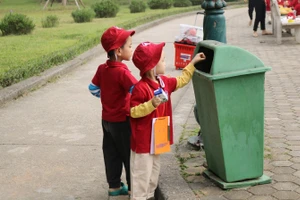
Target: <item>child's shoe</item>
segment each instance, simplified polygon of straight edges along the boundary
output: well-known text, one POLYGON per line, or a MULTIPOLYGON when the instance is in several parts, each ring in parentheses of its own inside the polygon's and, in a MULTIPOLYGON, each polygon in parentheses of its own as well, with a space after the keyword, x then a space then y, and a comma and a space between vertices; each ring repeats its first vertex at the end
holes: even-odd
POLYGON ((108 191, 108 195, 111 196, 127 195, 128 195, 128 187, 126 185, 125 186, 123 182, 121 182, 121 188, 117 190, 113 191, 108 191))

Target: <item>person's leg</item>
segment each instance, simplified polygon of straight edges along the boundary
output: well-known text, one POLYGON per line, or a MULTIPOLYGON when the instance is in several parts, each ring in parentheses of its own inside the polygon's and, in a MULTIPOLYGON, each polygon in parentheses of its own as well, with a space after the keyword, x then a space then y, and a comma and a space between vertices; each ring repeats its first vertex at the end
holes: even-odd
POLYGON ((253 32, 254 30, 253 36, 255 37, 259 36, 257 34, 257 30, 259 22, 260 22, 258 14, 256 12, 255 22, 254 20, 253 32))
POLYGON ((121 159, 121 160, 124 165, 126 175, 126 179, 128 187, 129 192, 131 187, 130 178, 130 140, 131 130, 130 125, 129 118, 124 122, 113 123, 111 127, 111 132, 118 154, 119 159, 121 159))
POLYGON ((266 11, 266 5, 264 2, 262 5, 262 10, 260 16, 261 30, 265 30, 265 25, 266 11))
POLYGON ((113 138, 111 133, 110 132, 110 122, 109 122, 102 120, 103 136, 103 144, 102 146, 104 157, 105 166, 106 174, 107 181, 111 190, 115 190, 120 188, 120 179, 122 171, 122 161, 119 155, 113 138))
POLYGON ((154 197, 154 194, 156 189, 158 185, 159 176, 160 172, 160 155, 153 155, 153 162, 152 173, 150 178, 150 182, 148 190, 148 194, 147 199, 150 199, 154 197))
POLYGON ((147 194, 149 186, 150 178, 152 172, 153 162, 153 156, 147 153, 143 154, 138 154, 132 151, 131 152, 130 164, 131 166, 131 200, 146 200, 147 198, 147 194))
POLYGON ((125 166, 126 179, 128 186, 128 191, 131 191, 131 183, 130 166, 130 141, 131 131, 129 117, 127 123, 128 127, 127 132, 125 135, 126 139, 127 138, 126 142, 124 146, 125 146, 126 153, 124 153, 123 158, 124 168, 125 166))
POLYGON ((257 2, 255 5, 255 10, 256 14, 254 23, 253 32, 254 30, 253 35, 255 37, 259 36, 258 35, 257 33, 258 25, 261 21, 263 9, 262 6, 262 4, 257 2))
POLYGON ((260 22, 261 26, 261 30, 264 31, 266 29, 265 26, 265 17, 264 17, 262 18, 261 18, 260 22))
POLYGON ((250 19, 249 24, 250 27, 252 24, 253 17, 253 13, 254 9, 253 0, 248 0, 248 14, 250 19))

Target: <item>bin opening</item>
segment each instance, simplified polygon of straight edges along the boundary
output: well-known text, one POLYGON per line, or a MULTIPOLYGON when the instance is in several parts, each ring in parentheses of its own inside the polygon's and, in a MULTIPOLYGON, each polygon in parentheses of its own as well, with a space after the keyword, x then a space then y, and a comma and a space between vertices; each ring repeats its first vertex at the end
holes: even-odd
POLYGON ((199 51, 197 53, 203 52, 205 54, 206 58, 205 60, 196 64, 195 67, 198 70, 206 73, 210 73, 213 60, 214 56, 214 51, 210 49, 200 46, 199 51))

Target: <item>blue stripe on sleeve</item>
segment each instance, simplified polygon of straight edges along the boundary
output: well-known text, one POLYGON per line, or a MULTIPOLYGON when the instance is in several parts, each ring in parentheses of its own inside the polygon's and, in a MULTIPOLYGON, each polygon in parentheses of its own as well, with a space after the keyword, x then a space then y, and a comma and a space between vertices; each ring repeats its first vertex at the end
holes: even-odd
POLYGON ((132 85, 129 90, 129 92, 131 95, 134 87, 134 86, 135 85, 132 85))
POLYGON ((100 98, 101 91, 99 87, 91 83, 88 87, 89 90, 91 94, 99 98, 100 98))

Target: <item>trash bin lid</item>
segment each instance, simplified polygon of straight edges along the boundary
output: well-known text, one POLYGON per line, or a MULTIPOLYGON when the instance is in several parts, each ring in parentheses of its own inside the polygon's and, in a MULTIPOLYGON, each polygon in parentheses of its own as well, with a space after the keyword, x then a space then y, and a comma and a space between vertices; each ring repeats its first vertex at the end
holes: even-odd
POLYGON ((195 53, 203 52, 206 56, 206 60, 198 63, 195 65, 197 73, 199 73, 205 76, 210 79, 217 79, 226 78, 243 75, 257 73, 262 73, 267 71, 271 69, 270 67, 266 67, 262 61, 258 57, 247 51, 241 48, 216 41, 212 40, 205 40, 198 43, 195 49, 195 53))

